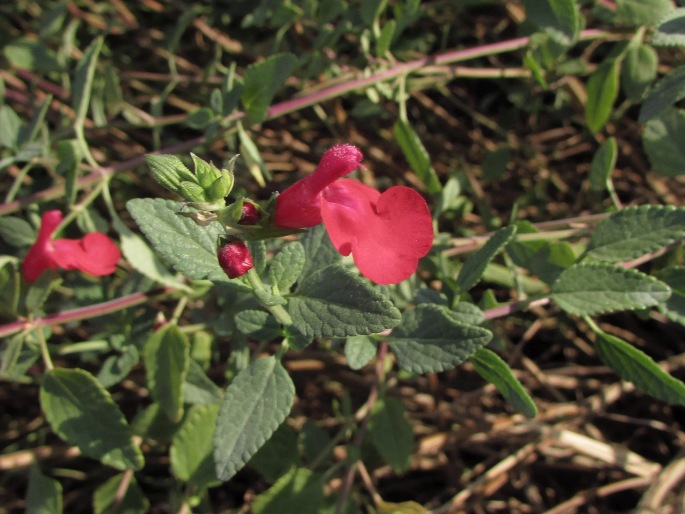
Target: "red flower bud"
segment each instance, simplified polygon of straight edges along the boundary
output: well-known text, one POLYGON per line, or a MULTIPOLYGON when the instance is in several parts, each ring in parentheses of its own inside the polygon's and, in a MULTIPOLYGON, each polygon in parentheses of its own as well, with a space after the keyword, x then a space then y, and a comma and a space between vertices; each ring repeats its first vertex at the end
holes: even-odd
POLYGON ((259 211, 255 205, 249 202, 244 202, 242 206, 242 210, 241 217, 238 223, 242 225, 255 225, 259 222, 261 215, 259 211))
POLYGON ((221 267, 230 279, 241 276, 253 268, 253 264, 252 257, 249 250, 243 241, 239 240, 233 240, 223 245, 218 251, 218 260, 221 267))

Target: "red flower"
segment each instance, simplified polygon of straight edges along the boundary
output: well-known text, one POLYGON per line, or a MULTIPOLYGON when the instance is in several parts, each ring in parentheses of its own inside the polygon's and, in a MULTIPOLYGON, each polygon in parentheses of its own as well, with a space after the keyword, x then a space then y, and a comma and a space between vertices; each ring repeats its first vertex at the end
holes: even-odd
POLYGON ((431 216, 427 204, 421 195, 412 189, 400 186, 391 187, 383 193, 353 180, 340 178, 360 166, 362 154, 356 147, 349 145, 336 145, 324 154, 319 165, 313 174, 299 181, 279 195, 276 201, 275 224, 284 227, 297 228, 313 226, 323 221, 332 243, 342 255, 352 254, 355 263, 363 275, 379 284, 398 283, 408 278, 416 271, 418 260, 429 252, 433 241, 433 232, 431 216))
POLYGON ((221 267, 230 279, 241 276, 253 268, 253 262, 251 254, 244 242, 240 240, 233 240, 223 245, 218 251, 217 255, 219 263, 221 267))
POLYGON ((89 233, 80 239, 52 239, 53 234, 62 219, 62 213, 57 210, 44 212, 41 221, 41 225, 37 239, 22 262, 22 272, 26 282, 33 282, 47 269, 56 269, 61 268, 67 270, 77 269, 96 276, 104 276, 114 273, 117 263, 121 257, 121 253, 115 243, 102 233, 97 232, 89 233))
POLYGON ((254 204, 246 201, 242 204, 241 216, 238 223, 242 225, 256 225, 259 221, 262 215, 254 204))

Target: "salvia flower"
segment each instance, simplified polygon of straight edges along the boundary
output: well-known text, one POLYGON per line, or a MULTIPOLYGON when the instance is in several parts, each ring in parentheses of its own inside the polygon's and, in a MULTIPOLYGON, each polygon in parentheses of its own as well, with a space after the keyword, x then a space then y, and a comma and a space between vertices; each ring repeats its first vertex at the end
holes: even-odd
POLYGON ((41 225, 36 242, 29 250, 21 265, 22 273, 27 282, 34 282, 47 269, 59 269, 72 270, 77 269, 95 276, 105 276, 115 272, 117 264, 121 257, 121 252, 114 242, 104 234, 97 232, 88 233, 80 239, 52 239, 54 233, 63 218, 62 213, 56 209, 44 213, 41 219, 41 225))
POLYGON ((280 194, 276 200, 275 224, 282 227, 295 228, 311 227, 323 222, 333 244, 342 255, 352 255, 355 263, 363 275, 378 284, 391 284, 400 282, 408 278, 416 271, 418 260, 430 251, 434 237, 430 211, 423 197, 411 188, 400 186, 391 187, 383 193, 351 179, 340 178, 361 166, 362 153, 353 145, 339 144, 326 151, 314 173, 302 179, 280 194))
POLYGON ((241 240, 237 239, 228 242, 219 248, 217 255, 220 266, 230 279, 236 278, 243 275, 253 268, 253 262, 251 254, 245 243, 241 240))

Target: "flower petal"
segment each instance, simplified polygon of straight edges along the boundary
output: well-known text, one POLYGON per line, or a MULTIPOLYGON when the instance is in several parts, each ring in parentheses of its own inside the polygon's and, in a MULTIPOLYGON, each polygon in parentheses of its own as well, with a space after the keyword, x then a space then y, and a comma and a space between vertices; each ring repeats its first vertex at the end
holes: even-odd
POLYGON ((96 276, 105 276, 115 272, 117 264, 121 257, 120 251, 116 244, 104 234, 97 232, 87 233, 82 239, 59 239, 52 242, 54 250, 53 255, 59 267, 68 270, 77 269, 96 276))
POLYGON ((348 179, 340 179, 324 190, 322 197, 322 217, 331 240, 341 254, 346 255, 352 253, 355 263, 363 275, 379 284, 388 284, 401 282, 412 275, 418 266, 418 259, 429 253, 433 239, 432 219, 426 202, 417 192, 409 188, 398 186, 390 188, 382 194, 372 188, 348 179))
POLYGON ((56 210, 46 211, 42 216, 40 229, 35 243, 29 250, 22 263, 21 267, 23 276, 27 282, 33 282, 47 269, 57 269, 58 265, 54 258, 52 251, 51 237, 57 227, 62 219, 62 215, 60 211, 56 210))
POLYGON ((322 221, 321 212, 320 197, 323 190, 339 178, 358 168, 363 157, 361 151, 352 145, 338 144, 326 151, 314 173, 300 180, 284 191, 276 198, 275 224, 281 227, 300 228, 318 225, 322 221))

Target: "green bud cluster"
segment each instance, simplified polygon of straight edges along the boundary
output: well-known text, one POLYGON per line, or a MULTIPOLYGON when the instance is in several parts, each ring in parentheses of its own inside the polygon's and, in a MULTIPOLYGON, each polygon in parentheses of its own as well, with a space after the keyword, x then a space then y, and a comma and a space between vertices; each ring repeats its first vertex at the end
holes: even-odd
POLYGON ((219 169, 214 164, 206 162, 195 155, 191 154, 195 170, 194 175, 176 155, 166 155, 148 154, 146 160, 154 177, 163 187, 181 196, 188 202, 219 208, 225 206, 225 199, 230 193, 234 185, 234 178, 233 167, 235 156, 229 163, 229 169, 219 169))

